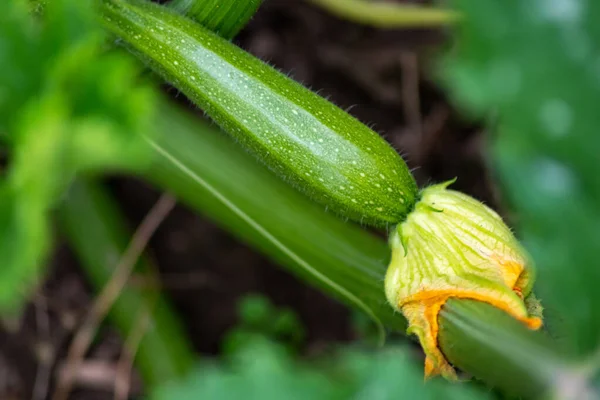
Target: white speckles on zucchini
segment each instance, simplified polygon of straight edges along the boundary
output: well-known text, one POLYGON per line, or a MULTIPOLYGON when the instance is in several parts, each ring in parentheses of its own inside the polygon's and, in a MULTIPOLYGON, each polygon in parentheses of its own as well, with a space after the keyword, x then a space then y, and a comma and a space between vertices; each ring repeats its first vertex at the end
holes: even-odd
POLYGON ((417 188, 413 178, 401 157, 376 133, 345 112, 321 97, 220 37, 163 7, 148 3, 126 2, 122 0, 101 0, 105 26, 124 40, 130 49, 148 63, 153 69, 183 92, 222 127, 278 174, 330 209, 348 218, 374 225, 384 225, 402 221, 415 203, 417 188))

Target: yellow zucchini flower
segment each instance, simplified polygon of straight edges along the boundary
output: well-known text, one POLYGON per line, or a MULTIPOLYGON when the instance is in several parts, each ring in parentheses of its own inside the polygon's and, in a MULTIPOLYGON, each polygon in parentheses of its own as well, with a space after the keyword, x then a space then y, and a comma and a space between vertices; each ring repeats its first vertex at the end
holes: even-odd
POLYGON ((533 265, 529 257, 497 213, 478 201, 462 193, 446 189, 453 182, 448 182, 423 189, 420 199, 405 221, 397 226, 390 236, 392 256, 385 280, 386 296, 391 305, 405 316, 409 323, 408 332, 417 336, 425 352, 425 377, 440 374, 451 379, 456 378, 456 372, 438 347, 438 315, 445 302, 450 298, 472 299, 488 303, 503 310, 532 329, 538 329, 542 323, 540 318, 529 315, 524 299, 531 291, 534 279, 533 265))

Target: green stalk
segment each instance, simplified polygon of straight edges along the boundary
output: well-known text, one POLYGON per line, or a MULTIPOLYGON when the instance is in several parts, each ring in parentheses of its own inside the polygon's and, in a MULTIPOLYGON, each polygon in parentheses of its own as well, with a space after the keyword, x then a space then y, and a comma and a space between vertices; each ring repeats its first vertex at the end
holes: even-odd
MULTIPOLYGON (((195 360, 194 352, 186 337, 174 311, 158 291, 158 288, 143 289, 126 286, 113 306, 108 318, 120 331, 125 338, 138 328, 136 316, 149 314, 149 322, 136 354, 136 365, 145 383, 150 386, 161 384, 183 377, 191 368, 195 360)), ((130 235, 123 222, 124 218, 110 197, 97 184, 81 180, 73 184, 58 212, 62 228, 71 247, 79 258, 82 269, 96 290, 100 291, 111 278, 119 259, 127 247, 130 235)), ((141 259, 136 266, 135 272, 151 277, 153 269, 147 259, 141 259)))
MULTIPOLYGON (((224 228, 269 256, 288 271, 352 307, 368 314, 380 327, 404 332, 407 322, 387 304, 383 292, 383 282, 390 252, 384 241, 377 239, 358 227, 341 221, 282 182, 219 132, 169 107, 162 107, 159 129, 169 133, 148 141, 158 154, 154 167, 144 176, 156 185, 177 195, 180 200, 212 219, 224 228)), ((553 344, 540 333, 531 331, 501 311, 484 303, 464 300, 450 300, 440 315, 441 332, 439 338, 442 350, 453 364, 473 375, 508 392, 523 396, 557 391, 557 376, 578 377, 571 365, 563 360, 553 344)))
POLYGON ((435 27, 456 22, 459 18, 459 14, 452 10, 413 5, 391 3, 380 0, 373 1, 365 0, 309 0, 328 11, 341 17, 359 23, 388 28, 435 27))
POLYGON ((248 22, 256 12, 263 0, 226 1, 220 0, 173 0, 167 5, 172 9, 195 20, 206 28, 224 38, 229 39, 233 38, 248 22))
POLYGON ((155 164, 145 175, 146 179, 175 194, 188 205, 218 222, 226 229, 270 256, 293 273, 348 304, 366 313, 379 325, 383 341, 383 324, 397 330, 405 330, 405 320, 390 308, 383 294, 383 279, 389 258, 389 250, 385 242, 377 239, 356 226, 346 223, 308 199, 260 165, 226 136, 170 107, 162 107, 163 115, 157 120, 159 130, 167 133, 148 140, 159 156, 155 164))
POLYGON ((495 307, 488 304, 470 300, 448 300, 440 315, 440 328, 439 341, 443 352, 454 365, 495 387, 499 387, 511 394, 528 398, 565 398, 557 395, 562 385, 577 382, 584 387, 590 385, 583 371, 578 370, 575 365, 556 350, 556 344, 542 332, 525 329, 520 322, 495 307))

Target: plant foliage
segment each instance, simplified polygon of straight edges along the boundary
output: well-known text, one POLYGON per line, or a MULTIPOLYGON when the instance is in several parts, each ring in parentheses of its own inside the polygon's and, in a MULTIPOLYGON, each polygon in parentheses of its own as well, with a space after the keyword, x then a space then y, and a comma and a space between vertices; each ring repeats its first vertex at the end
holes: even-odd
POLYGON ((151 154, 139 133, 148 131, 148 120, 153 108, 153 96, 149 88, 136 84, 138 70, 129 58, 105 51, 103 47, 106 36, 98 26, 90 1, 54 0, 44 7, 43 17, 31 14, 23 1, 6 0, 0 6, 0 133, 2 142, 10 151, 9 165, 3 173, 0 183, 0 257, 2 264, 0 271, 0 308, 7 309, 19 306, 28 287, 34 280, 50 246, 48 213, 75 174, 122 169, 139 169, 148 164, 151 154))
POLYGON ((382 351, 374 353, 353 349, 347 349, 328 362, 319 364, 301 363, 295 361, 284 348, 271 342, 257 339, 250 345, 245 346, 227 362, 219 364, 204 363, 191 373, 184 382, 174 385, 167 385, 158 390, 153 396, 153 400, 184 400, 202 398, 265 400, 274 399, 321 399, 325 400, 358 399, 373 399, 392 400, 400 398, 415 399, 439 399, 458 400, 485 399, 486 397, 474 389, 464 386, 452 386, 446 382, 434 381, 424 384, 421 371, 414 363, 407 348, 399 347, 389 347, 382 351))

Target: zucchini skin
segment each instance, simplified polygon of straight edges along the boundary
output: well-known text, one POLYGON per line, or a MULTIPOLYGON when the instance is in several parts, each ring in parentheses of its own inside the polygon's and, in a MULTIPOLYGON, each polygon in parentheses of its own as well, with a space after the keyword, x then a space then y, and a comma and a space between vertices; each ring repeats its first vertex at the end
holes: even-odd
POLYGON ((344 111, 258 59, 206 29, 164 7, 147 2, 115 0, 100 0, 101 15, 105 27, 124 41, 127 47, 161 76, 186 95, 220 126, 282 178, 341 216, 369 225, 385 226, 403 221, 416 202, 418 188, 406 164, 397 152, 375 132, 344 111))

